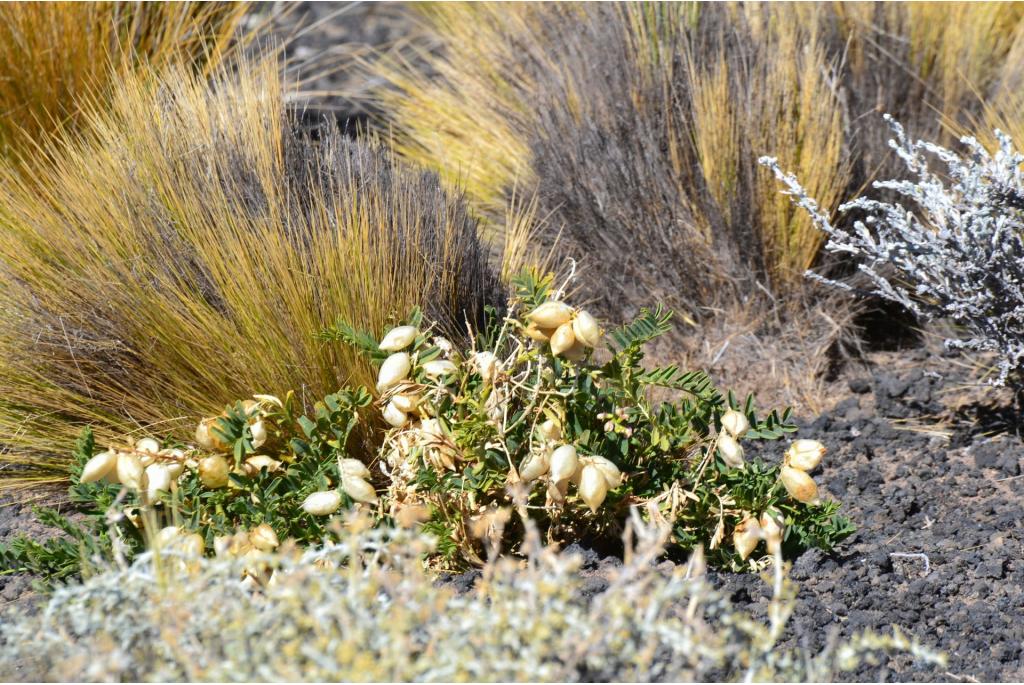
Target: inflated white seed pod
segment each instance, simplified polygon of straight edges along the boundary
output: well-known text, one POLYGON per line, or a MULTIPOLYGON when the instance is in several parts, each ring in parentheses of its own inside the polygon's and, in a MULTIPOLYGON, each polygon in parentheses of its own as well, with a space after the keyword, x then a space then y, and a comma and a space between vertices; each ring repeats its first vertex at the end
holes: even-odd
POLYGON ((348 477, 356 477, 365 479, 369 479, 373 476, 370 471, 364 463, 357 459, 349 458, 339 459, 339 470, 343 478, 348 477))
POLYGON ((161 449, 160 444, 155 438, 142 438, 135 443, 135 448, 137 452, 146 454, 157 455, 161 449))
POLYGON ((431 378, 438 378, 443 376, 454 375, 457 371, 457 367, 452 361, 440 359, 436 359, 424 363, 422 366, 424 373, 431 378))
POLYGON ((582 470, 578 487, 579 495, 588 506, 592 513, 596 512, 607 496, 608 488, 608 482, 603 472, 596 465, 587 465, 582 470))
POLYGON ((383 351, 388 352, 397 352, 407 347, 412 344, 418 334, 418 329, 414 326, 406 325, 393 328, 385 334, 378 347, 383 351))
POLYGON ((544 343, 548 342, 555 329, 551 328, 544 328, 540 327, 535 323, 532 322, 523 329, 526 336, 539 343, 544 343))
POLYGON ((384 420, 391 425, 397 428, 404 426, 408 421, 408 415, 397 407, 393 401, 389 401, 382 413, 384 420))
POLYGON ((818 503, 818 492, 816 484, 812 478, 805 472, 799 469, 784 465, 780 471, 780 479, 788 493, 795 499, 803 503, 814 504, 818 503))
POLYGON ((185 464, 184 461, 175 461, 171 462, 165 462, 164 464, 172 481, 177 481, 183 473, 185 464))
POLYGON ((538 425, 538 432, 541 438, 547 440, 556 441, 561 439, 561 427, 559 423, 552 419, 547 419, 538 425))
POLYGON ((556 328, 570 321, 574 310, 568 305, 559 301, 549 301, 543 303, 527 314, 527 318, 541 328, 556 328))
POLYGON ((738 439, 743 437, 749 429, 749 422, 746 416, 742 413, 738 411, 730 409, 724 413, 721 419, 721 423, 723 430, 733 437, 738 439))
POLYGON ((473 363, 485 383, 493 383, 500 369, 500 365, 498 359, 495 354, 489 351, 482 351, 476 353, 473 357, 473 363))
POLYGON ((196 442, 202 449, 210 451, 222 451, 226 450, 227 446, 223 439, 213 430, 217 424, 217 418, 205 418, 198 424, 195 435, 196 442))
POLYGON ((249 531, 249 539, 252 546, 261 551, 266 552, 272 551, 279 546, 279 539, 272 527, 264 522, 249 531))
POLYGON ((385 359, 380 368, 378 374, 378 380, 376 388, 378 392, 382 392, 391 388, 407 378, 411 368, 411 359, 408 353, 402 352, 396 352, 385 359))
POLYGON ((281 462, 266 455, 255 455, 246 459, 243 467, 246 473, 251 476, 257 474, 265 467, 268 473, 276 472, 281 466, 281 462))
POLYGON ((356 501, 370 504, 378 502, 377 495, 372 485, 362 478, 355 476, 348 476, 343 479, 342 488, 347 495, 356 501))
POLYGON ((214 455, 200 459, 198 463, 198 471, 200 479, 203 485, 210 489, 217 489, 227 486, 229 482, 229 475, 230 469, 227 460, 222 456, 218 455, 214 455))
POLYGON ((572 445, 565 444, 559 447, 552 452, 550 459, 550 475, 552 482, 557 483, 570 479, 576 471, 579 463, 576 448, 572 445))
POLYGON ((759 520, 759 524, 762 530, 762 534, 769 552, 774 555, 781 547, 784 531, 784 520, 780 512, 776 510, 768 510, 763 513, 759 520))
POLYGON ((265 443, 267 438, 267 433, 266 426, 263 420, 260 419, 249 425, 252 446, 257 449, 265 443))
POLYGON ((745 560, 753 551, 757 546, 762 536, 761 528, 756 520, 748 517, 736 526, 733 535, 733 545, 741 559, 745 560))
POLYGON ((533 453, 527 456, 520 465, 519 474, 522 481, 529 482, 537 479, 547 473, 550 467, 550 457, 547 450, 541 450, 533 453))
POLYGON ((576 315, 572 321, 574 335, 576 340, 590 348, 596 348, 600 343, 602 335, 600 327, 594 317, 585 311, 581 310, 576 315))
POLYGON ((170 491, 172 480, 171 474, 167 466, 162 463, 155 463, 145 468, 145 472, 147 484, 147 495, 150 500, 156 499, 161 491, 170 491))
POLYGON ((393 396, 390 401, 397 409, 403 412, 408 413, 415 411, 419 404, 420 400, 419 396, 411 394, 399 394, 393 396))
POLYGON ((567 322, 558 327, 552 336, 550 341, 551 351, 554 355, 560 355, 572 348, 576 341, 573 331, 572 324, 567 322))
POLYGON ((311 493, 303 502, 301 507, 305 512, 315 516, 324 516, 332 514, 338 510, 341 504, 341 494, 335 490, 311 493))
POLYGON ((611 490, 621 485, 622 479, 622 474, 618 467, 611 461, 601 456, 593 456, 589 458, 589 462, 603 474, 611 490))
POLYGON ((816 468, 820 463, 826 451, 825 447, 819 440, 799 439, 792 443, 785 454, 785 463, 793 468, 808 472, 816 468))
POLYGON ((722 433, 718 439, 718 450, 727 466, 734 468, 743 468, 745 464, 744 459, 744 452, 743 448, 736 439, 727 433, 722 433))
POLYGON ((107 451, 96 454, 87 461, 83 469, 80 479, 80 483, 87 483, 99 481, 116 469, 118 460, 118 456, 116 452, 112 450, 107 451))
POLYGON ((585 358, 588 347, 584 345, 579 341, 577 339, 572 346, 562 354, 564 358, 575 363, 581 362, 585 358))
POLYGON ((144 468, 139 458, 134 454, 126 452, 118 453, 118 458, 116 468, 117 477, 120 483, 132 489, 138 490, 143 489, 143 484, 145 479, 144 468))

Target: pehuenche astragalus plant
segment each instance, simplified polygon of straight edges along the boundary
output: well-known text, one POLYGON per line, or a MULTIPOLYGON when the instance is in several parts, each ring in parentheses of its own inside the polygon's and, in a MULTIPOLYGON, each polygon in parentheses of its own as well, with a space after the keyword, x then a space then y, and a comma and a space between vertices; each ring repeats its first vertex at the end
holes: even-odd
POLYGON ((282 549, 258 556, 271 570, 271 580, 255 591, 238 582, 251 562, 239 558, 190 559, 183 570, 167 567, 168 554, 143 553, 131 564, 111 565, 84 582, 57 589, 43 610, 19 616, 13 607, 0 608, 0 679, 32 681, 389 681, 393 682, 530 681, 830 681, 865 664, 882 665, 892 653, 921 663, 943 664, 943 658, 902 633, 861 633, 841 641, 796 632, 795 647, 782 644, 795 603, 795 591, 780 563, 773 569, 767 619, 732 606, 727 593, 717 591, 705 572, 700 551, 668 573, 657 565, 670 531, 629 516, 622 564, 603 571, 605 585, 592 596, 586 591, 581 556, 544 547, 534 524, 527 522, 523 552, 529 562, 508 558, 489 559, 476 586, 466 592, 438 580, 422 563, 437 539, 408 528, 369 527, 365 513, 345 516, 339 538, 315 550, 282 549))
MULTIPOLYGON (((828 235, 827 250, 860 258, 859 270, 870 282, 869 293, 897 303, 925 319, 948 319, 965 328, 971 337, 945 341, 948 348, 990 352, 998 354, 998 374, 992 383, 1020 386, 1024 355, 1024 180, 1021 169, 1024 158, 1005 133, 994 131, 1000 147, 992 155, 973 137, 962 137, 966 157, 925 140, 911 141, 899 123, 888 115, 884 116, 896 138, 889 143, 915 179, 874 182, 874 188, 891 191, 899 198, 891 203, 862 196, 840 206, 839 211, 865 214, 849 228, 832 223, 793 175, 785 173, 774 158, 764 157, 759 161, 774 171, 794 203, 810 215, 819 229, 828 235), (928 160, 935 158, 945 166, 943 177, 932 170, 928 160)), ((808 272, 808 276, 851 291, 851 285, 808 272)))
POLYGON ((524 530, 510 516, 513 509, 537 524, 551 542, 581 541, 602 548, 618 545, 629 510, 637 505, 671 530, 674 550, 703 547, 711 564, 739 569, 764 567, 776 548, 790 553, 806 547, 830 548, 853 530, 834 501, 821 501, 812 476, 826 449, 817 441, 795 440, 776 465, 744 458, 743 441, 776 440, 795 430, 787 412, 758 417, 751 397, 741 404, 719 392, 704 372, 642 366, 644 344, 670 329, 671 312, 645 309, 635 321, 605 334, 592 316, 559 300, 548 278, 525 272, 514 280, 515 293, 505 314, 489 310, 487 326, 471 333, 469 349, 461 350, 431 330, 418 310, 382 336, 355 330, 343 320, 321 334, 326 344, 353 344, 379 365, 375 402, 366 388, 344 389, 319 401, 312 416, 302 415, 294 396, 257 395, 198 423, 195 446, 161 443, 150 437, 99 452, 88 438, 80 443, 72 490, 75 501, 90 503, 98 535, 132 553, 155 541, 238 555, 271 550, 289 538, 308 546, 322 543, 336 533, 336 515, 358 508, 385 525, 418 525, 438 539, 438 565, 479 564, 497 549, 515 550, 524 530), (380 434, 379 456, 368 465, 350 457, 347 443, 360 421, 380 434), (655 403, 651 391, 679 397, 655 403))

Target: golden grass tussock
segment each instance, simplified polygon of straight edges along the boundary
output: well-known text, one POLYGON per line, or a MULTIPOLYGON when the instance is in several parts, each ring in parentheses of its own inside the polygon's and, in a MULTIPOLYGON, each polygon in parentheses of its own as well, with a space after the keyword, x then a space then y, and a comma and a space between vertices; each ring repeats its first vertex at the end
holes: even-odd
POLYGON ((390 56, 369 67, 388 85, 377 94, 399 151, 452 181, 463 181, 476 206, 500 228, 503 203, 514 186, 521 195, 536 192, 550 231, 563 230, 563 252, 585 258, 606 312, 635 306, 633 294, 664 298, 698 317, 727 301, 745 301, 765 288, 782 297, 800 289, 804 270, 820 261, 822 235, 779 194, 777 184, 756 160, 768 153, 801 178, 826 210, 834 210, 842 198, 893 168, 881 114, 889 111, 922 138, 941 132, 944 121, 966 122, 982 113, 980 99, 998 93, 993 109, 1006 118, 1021 109, 1004 83, 1016 83, 1014 55, 1021 55, 1021 3, 948 3, 690 3, 574 4, 440 3, 421 8, 422 21, 433 40, 404 62, 390 56))
POLYGON ((271 60, 219 68, 210 80, 183 65, 126 72, 106 105, 89 108, 81 137, 47 144, 45 169, 29 181, 12 166, 0 171, 0 460, 30 468, 5 470, 3 484, 63 478, 68 449, 81 426, 91 424, 102 442, 162 421, 159 432, 189 436, 196 419, 255 392, 282 393, 294 389, 307 404, 348 382, 372 385, 372 367, 344 346, 319 342, 314 335, 340 316, 360 329, 380 330, 418 304, 451 331, 479 318, 485 303, 500 303, 500 289, 477 233, 477 224, 460 196, 443 190, 435 175, 406 167, 379 143, 356 143, 325 127, 315 140, 295 128, 276 63, 271 60))
POLYGON ((797 281, 816 257, 821 237, 777 195, 774 180, 756 168, 756 155, 777 149, 789 165, 809 175, 819 197, 836 202, 847 182, 841 108, 829 76, 831 69, 812 22, 797 21, 798 8, 788 8, 784 22, 779 12, 681 4, 519 6, 456 3, 428 6, 422 17, 444 46, 437 58, 424 58, 435 73, 431 77, 391 58, 372 67, 391 85, 380 93, 400 151, 451 179, 466 179, 467 194, 500 225, 498 211, 512 186, 536 192, 551 231, 563 230, 563 252, 582 259, 605 313, 624 313, 638 291, 700 316, 703 307, 756 289, 755 281, 784 287, 797 281))
POLYGON ((83 102, 92 99, 103 101, 123 75, 145 63, 157 67, 176 62, 191 64, 201 69, 211 69, 238 45, 234 40, 243 36, 240 30, 251 3, 185 2, 12 2, 0 4, 0 157, 31 163, 32 152, 39 140, 60 130, 73 130, 77 125, 83 102))

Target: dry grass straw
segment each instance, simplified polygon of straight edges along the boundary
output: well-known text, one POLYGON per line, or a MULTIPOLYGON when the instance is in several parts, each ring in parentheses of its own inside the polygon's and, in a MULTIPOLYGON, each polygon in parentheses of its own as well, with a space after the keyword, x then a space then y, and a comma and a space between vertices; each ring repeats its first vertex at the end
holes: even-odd
POLYGON ((142 64, 158 67, 177 62, 192 64, 201 70, 211 70, 228 54, 248 39, 238 32, 251 3, 158 2, 0 2, 0 157, 31 165, 33 151, 39 141, 62 130, 73 130, 78 126, 82 104, 88 100, 103 101, 123 76, 142 64))
POLYGON ((427 7, 423 18, 444 46, 434 58, 418 55, 417 63, 429 60, 430 74, 388 58, 373 67, 392 87, 379 94, 401 152, 452 179, 462 179, 477 205, 500 224, 498 213, 512 186, 538 192, 540 210, 555 228, 563 228, 564 246, 573 257, 587 257, 589 279, 608 314, 619 314, 639 289, 699 316, 701 307, 755 292, 757 280, 784 288, 798 280, 817 255, 821 236, 777 194, 774 180, 756 168, 756 155, 775 150, 828 202, 835 203, 847 182, 841 111, 814 23, 799 20, 816 9, 728 9, 693 4, 565 5, 552 6, 454 3, 427 7))
POLYGON ((5 471, 0 486, 62 478, 68 450, 81 425, 92 424, 101 443, 142 429, 188 436, 195 419, 255 392, 283 393, 294 388, 307 404, 347 383, 371 383, 372 369, 346 346, 318 342, 313 335, 340 315, 357 327, 379 330, 417 304, 453 331, 480 316, 484 303, 501 301, 473 220, 460 196, 444 191, 434 175, 404 167, 381 145, 350 142, 332 129, 323 131, 316 143, 294 131, 276 63, 269 61, 217 69, 213 83, 183 65, 171 65, 158 76, 148 69, 124 73, 107 106, 96 105, 84 114, 83 137, 46 146, 47 169, 29 181, 12 168, 0 169, 0 439, 2 461, 30 468, 5 471))

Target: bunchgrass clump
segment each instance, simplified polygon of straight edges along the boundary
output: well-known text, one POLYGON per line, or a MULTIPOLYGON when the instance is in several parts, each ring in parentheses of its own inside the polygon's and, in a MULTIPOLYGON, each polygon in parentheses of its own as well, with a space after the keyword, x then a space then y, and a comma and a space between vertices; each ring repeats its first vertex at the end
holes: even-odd
POLYGON ((23 468, 3 471, 0 486, 67 478, 66 448, 86 424, 103 444, 117 441, 158 423, 158 433, 191 437, 195 417, 213 412, 256 389, 281 395, 292 389, 305 409, 346 383, 369 385, 372 368, 357 352, 315 338, 339 314, 358 326, 374 329, 419 305, 443 328, 456 332, 482 317, 484 304, 501 305, 501 295, 470 211, 458 195, 443 190, 435 176, 406 166, 378 143, 351 141, 327 127, 316 142, 297 130, 275 62, 238 63, 207 78, 184 66, 126 72, 106 105, 90 108, 82 136, 45 145, 47 164, 29 179, 12 166, 0 170, 0 460, 23 468))
POLYGON ((71 134, 81 125, 85 108, 106 102, 121 78, 136 68, 162 68, 171 64, 187 64, 208 73, 235 47, 234 40, 246 37, 240 30, 251 4, 214 2, 146 3, 106 2, 12 2, 0 4, 0 157, 9 163, 31 166, 38 144, 56 133, 71 134))
POLYGON ((433 549, 434 539, 405 529, 371 529, 357 516, 336 527, 340 540, 305 554, 293 548, 236 559, 203 559, 169 547, 142 555, 133 564, 109 567, 82 583, 59 589, 35 616, 0 615, 0 677, 6 680, 160 681, 653 681, 734 680, 827 681, 867 664, 887 663, 887 655, 910 655, 920 664, 942 664, 944 658, 897 631, 891 635, 859 634, 847 642, 797 634, 794 649, 779 644, 795 603, 795 590, 779 563, 772 578, 767 621, 733 607, 705 576, 700 553, 666 573, 655 566, 669 531, 641 523, 637 515, 627 527, 624 564, 606 571, 607 587, 588 597, 580 557, 544 549, 536 531, 528 526, 523 560, 500 558, 490 560, 475 587, 462 592, 426 571, 421 559, 433 549), (259 583, 249 573, 259 567, 259 583))

